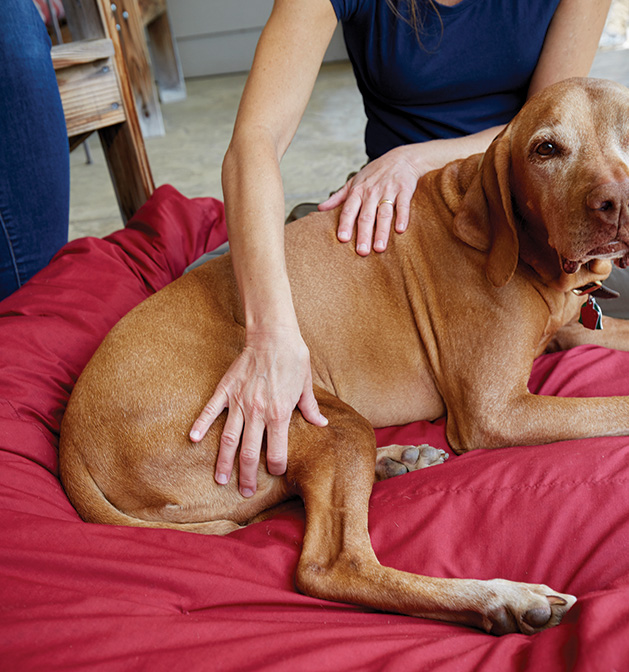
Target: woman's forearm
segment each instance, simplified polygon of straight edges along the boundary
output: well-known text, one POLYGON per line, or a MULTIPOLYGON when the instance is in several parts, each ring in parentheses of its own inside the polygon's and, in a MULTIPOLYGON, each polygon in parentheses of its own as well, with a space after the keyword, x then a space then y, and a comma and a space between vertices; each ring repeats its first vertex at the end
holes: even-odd
POLYGON ((272 141, 259 129, 253 129, 255 140, 246 137, 246 132, 234 138, 226 155, 223 166, 223 185, 230 244, 234 269, 245 313, 247 331, 297 328, 284 256, 284 195, 279 165, 279 159, 272 141))
POLYGON ((470 156, 479 153, 484 153, 497 135, 504 129, 506 125, 498 125, 470 135, 449 139, 441 139, 414 145, 408 145, 407 148, 417 166, 421 174, 433 169, 440 168, 452 161, 470 156))

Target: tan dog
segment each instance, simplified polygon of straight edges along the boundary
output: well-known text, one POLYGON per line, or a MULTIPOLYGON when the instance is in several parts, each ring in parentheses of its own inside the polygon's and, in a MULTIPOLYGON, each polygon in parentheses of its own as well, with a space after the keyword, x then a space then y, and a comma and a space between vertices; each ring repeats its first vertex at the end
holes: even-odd
POLYGON ((437 579, 381 567, 371 547, 367 524, 368 503, 377 459, 381 476, 442 461, 443 455, 431 448, 390 447, 377 454, 372 426, 394 425, 447 415, 447 436, 456 452, 596 436, 629 434, 629 398, 580 399, 533 396, 526 388, 533 361, 561 326, 575 319, 582 300, 571 291, 608 276, 612 257, 625 264, 629 253, 629 90, 609 82, 573 80, 551 87, 532 99, 484 155, 458 161, 425 176, 417 186, 408 233, 393 237, 386 253, 363 258, 335 239, 336 215, 314 214, 287 227, 286 236, 287 263, 300 326, 310 350, 317 399, 330 426, 316 429, 295 412, 290 426, 287 475, 275 478, 259 467, 257 495, 247 500, 237 492, 237 470, 227 486, 216 485, 213 474, 225 413, 202 442, 194 446, 187 438, 190 427, 244 343, 243 316, 229 257, 211 261, 140 304, 113 329, 86 368, 74 390, 63 423, 60 451, 62 481, 74 506, 86 521, 224 534, 254 519, 297 493, 304 499, 308 521, 296 579, 299 590, 318 597, 363 604, 372 608, 469 624, 496 634, 515 632, 533 633, 558 623, 576 599, 547 587, 499 580, 437 579))

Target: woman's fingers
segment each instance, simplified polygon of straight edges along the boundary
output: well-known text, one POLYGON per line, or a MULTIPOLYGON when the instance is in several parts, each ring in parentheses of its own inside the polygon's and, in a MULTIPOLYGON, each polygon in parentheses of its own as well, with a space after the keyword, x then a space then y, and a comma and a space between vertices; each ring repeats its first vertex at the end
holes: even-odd
POLYGON ((338 239, 342 242, 348 242, 352 237, 357 217, 361 210, 362 204, 362 198, 360 193, 356 190, 349 189, 349 194, 346 199, 339 217, 339 222, 337 232, 338 239))
POLYGON ((397 217, 396 201, 398 197, 395 193, 390 197, 381 197, 379 192, 375 192, 371 195, 361 197, 357 190, 352 192, 348 198, 339 218, 338 237, 340 241, 347 241, 351 239, 355 227, 356 231, 356 252, 362 256, 368 255, 372 249, 377 252, 383 252, 387 247, 392 226, 397 217))
POLYGON ((370 253, 372 244, 376 217, 378 210, 378 206, 374 198, 368 198, 362 202, 358 216, 356 219, 356 251, 360 256, 365 256, 370 253))
POLYGON ((318 211, 325 211, 332 210, 337 207, 344 202, 347 197, 351 184, 351 180, 349 180, 343 187, 333 194, 325 201, 318 205, 318 211))
POLYGON ((229 411, 220 442, 219 452, 216 465, 215 474, 216 481, 221 484, 225 484, 229 482, 239 445, 244 423, 244 416, 240 407, 234 405, 229 411))
POLYGON ((382 198, 378 205, 376 219, 376 226, 373 247, 374 251, 378 252, 382 252, 386 249, 388 242, 392 223, 395 213, 395 202, 387 198, 382 198))
POLYGON ((408 227, 410 216, 410 205, 414 192, 411 190, 404 190, 399 193, 396 203, 395 230, 398 233, 403 233, 408 227))
POLYGON ((242 434, 242 444, 240 449, 239 468, 239 487, 241 494, 245 497, 250 497, 255 493, 257 486, 257 475, 262 443, 265 427, 265 422, 262 415, 255 414, 245 420, 244 430, 242 434))
POLYGON ((287 450, 284 450, 288 443, 288 429, 292 411, 287 418, 270 422, 266 427, 267 443, 267 451, 266 455, 267 463, 267 468, 270 474, 275 475, 281 475, 285 473, 287 466, 287 450))
POLYGON ((297 406, 307 421, 323 427, 328 421, 321 415, 313 390, 308 350, 297 332, 290 335, 252 337, 253 345, 249 344, 237 358, 221 380, 214 394, 193 425, 189 436, 194 443, 202 440, 211 425, 224 410, 229 409, 222 433, 215 471, 216 482, 223 484, 229 482, 237 455, 239 454, 239 485, 242 496, 251 496, 256 492, 258 470, 263 440, 266 433, 266 466, 270 474, 281 475, 286 471, 288 447, 288 429, 293 411, 297 406))
POLYGON ((406 153, 406 148, 397 148, 368 164, 331 197, 319 206, 319 210, 329 210, 343 203, 337 230, 338 239, 342 242, 348 242, 356 234, 356 250, 359 255, 364 256, 368 255, 372 249, 378 253, 386 250, 392 228, 400 234, 408 228, 410 209, 410 203, 421 172, 411 168, 406 153))
POLYGON ((313 388, 311 371, 309 370, 301 396, 298 403, 298 407, 304 418, 312 424, 322 427, 327 426, 328 420, 324 417, 320 411, 318 403, 314 394, 313 388))
POLYGON ((192 426, 189 436, 192 442, 199 442, 205 436, 211 425, 218 417, 222 411, 228 407, 229 403, 229 398, 224 388, 219 385, 214 394, 192 426))

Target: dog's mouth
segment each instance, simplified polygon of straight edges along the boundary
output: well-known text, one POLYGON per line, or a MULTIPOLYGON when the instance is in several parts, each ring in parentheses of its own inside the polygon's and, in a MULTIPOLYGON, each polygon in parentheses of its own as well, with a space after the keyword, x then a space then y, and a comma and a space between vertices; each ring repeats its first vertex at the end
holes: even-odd
POLYGON ((561 263, 563 271, 567 274, 573 274, 577 272, 582 265, 594 259, 604 259, 615 260, 616 265, 622 268, 629 266, 629 246, 624 242, 616 240, 591 250, 582 258, 578 260, 573 260, 561 255, 561 263))

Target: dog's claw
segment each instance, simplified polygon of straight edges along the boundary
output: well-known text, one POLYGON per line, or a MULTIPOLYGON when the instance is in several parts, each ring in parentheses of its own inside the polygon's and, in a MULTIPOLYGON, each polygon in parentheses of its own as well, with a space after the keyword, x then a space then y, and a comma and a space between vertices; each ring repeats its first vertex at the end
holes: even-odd
POLYGON ((565 606, 569 603, 565 599, 559 596, 555 595, 549 595, 548 594, 547 599, 552 606, 565 606))

